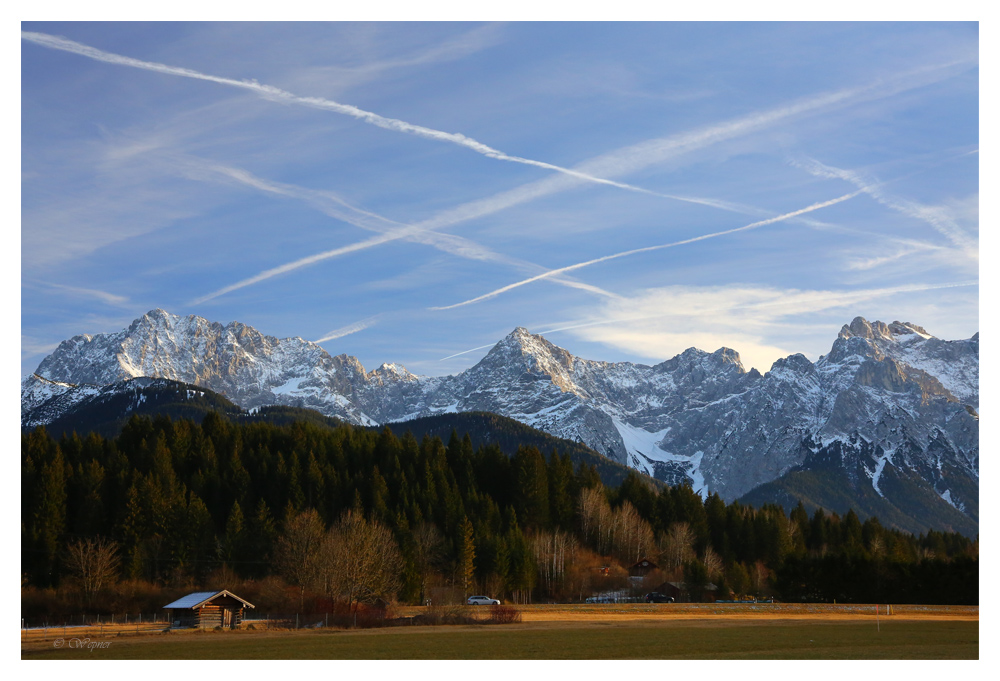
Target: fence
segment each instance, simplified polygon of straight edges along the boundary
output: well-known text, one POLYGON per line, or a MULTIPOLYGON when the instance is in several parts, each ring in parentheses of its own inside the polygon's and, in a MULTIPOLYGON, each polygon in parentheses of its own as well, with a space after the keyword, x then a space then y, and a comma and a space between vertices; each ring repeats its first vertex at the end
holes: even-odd
POLYGON ((105 638, 113 636, 121 636, 158 633, 169 627, 170 623, 166 613, 157 613, 112 615, 108 616, 96 615, 83 615, 57 622, 21 619, 21 644, 37 641, 51 641, 73 637, 80 638, 105 638))
POLYGON ((368 628, 398 625, 398 621, 383 609, 359 609, 355 612, 345 611, 331 612, 283 614, 245 614, 240 628, 249 628, 269 630, 274 629, 320 629, 332 627, 339 628, 368 628))
MULTIPOLYGON (((500 623, 520 621, 520 612, 509 606, 496 606, 488 608, 479 608, 468 606, 430 607, 416 617, 397 617, 391 612, 381 608, 360 607, 353 611, 347 610, 314 613, 274 614, 247 612, 240 625, 240 629, 287 630, 338 628, 373 628, 421 624, 500 623)), ((60 622, 21 619, 21 645, 48 643, 58 640, 82 639, 103 640, 114 637, 161 633, 172 628, 172 622, 165 612, 149 614, 94 616, 83 615, 60 622)))
POLYGON ((614 604, 637 603, 644 603, 646 599, 642 596, 601 596, 586 597, 585 603, 607 603, 614 604))

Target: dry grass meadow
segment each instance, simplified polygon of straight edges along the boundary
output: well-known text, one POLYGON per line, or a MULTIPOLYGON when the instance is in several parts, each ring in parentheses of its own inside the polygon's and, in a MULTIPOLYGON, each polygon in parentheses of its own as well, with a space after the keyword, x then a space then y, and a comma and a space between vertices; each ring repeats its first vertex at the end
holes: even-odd
MULTIPOLYGON (((505 625, 401 626, 365 630, 335 629, 208 631, 175 631, 129 626, 21 631, 22 659, 594 659, 979 659, 979 608, 974 606, 893 606, 891 616, 882 605, 876 618, 875 605, 762 604, 657 604, 521 605, 522 623, 505 625)), ((426 611, 421 607, 400 607, 396 614, 409 618, 426 611)))

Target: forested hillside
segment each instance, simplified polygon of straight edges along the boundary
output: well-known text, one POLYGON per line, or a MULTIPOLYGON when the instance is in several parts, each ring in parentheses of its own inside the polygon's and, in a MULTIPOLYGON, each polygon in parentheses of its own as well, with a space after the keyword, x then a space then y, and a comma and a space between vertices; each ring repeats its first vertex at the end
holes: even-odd
POLYGON ((978 603, 978 542, 957 534, 932 532, 918 537, 883 528, 874 517, 862 523, 852 511, 842 516, 769 505, 756 509, 711 496, 704 501, 688 487, 658 488, 634 473, 614 487, 605 486, 593 465, 574 465, 566 453, 521 447, 508 457, 496 443, 474 446, 470 436, 416 437, 346 425, 234 423, 212 412, 202 422, 133 416, 116 438, 71 435, 55 440, 41 428, 22 436, 22 574, 26 588, 85 588, 94 607, 100 607, 100 591, 119 581, 196 587, 217 578, 219 569, 243 579, 277 579, 298 593, 300 604, 310 594, 358 601, 379 598, 421 603, 433 589, 464 593, 485 591, 508 600, 580 599, 605 590, 628 588, 627 568, 645 557, 659 566, 638 588, 649 590, 664 580, 686 581, 694 598, 709 581, 718 586, 717 597, 766 596, 790 600, 978 603), (107 581, 97 587, 83 579, 80 556, 101 548, 110 556, 107 581), (356 570, 382 578, 361 590, 344 560, 367 552, 381 557, 356 570))

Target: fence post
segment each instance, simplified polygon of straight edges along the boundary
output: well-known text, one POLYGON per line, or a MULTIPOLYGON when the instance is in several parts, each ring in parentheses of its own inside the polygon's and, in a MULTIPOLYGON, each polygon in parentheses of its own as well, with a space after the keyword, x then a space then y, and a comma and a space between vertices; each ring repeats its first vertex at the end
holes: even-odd
POLYGON ((299 615, 300 614, 296 613, 296 618, 295 627, 296 631, 299 627, 299 615))

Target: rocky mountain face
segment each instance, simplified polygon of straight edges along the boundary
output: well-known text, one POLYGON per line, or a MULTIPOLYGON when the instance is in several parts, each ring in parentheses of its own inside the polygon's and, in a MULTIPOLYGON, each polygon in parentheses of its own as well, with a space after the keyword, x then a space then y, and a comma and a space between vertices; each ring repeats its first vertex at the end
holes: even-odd
POLYGON ((905 472, 908 480, 915 476, 934 499, 978 524, 978 338, 944 342, 914 324, 869 322, 859 317, 843 327, 829 354, 814 363, 799 353, 780 360, 765 374, 744 370, 736 351, 725 348, 709 353, 693 348, 656 366, 583 360, 520 327, 503 339, 475 366, 453 377, 417 377, 399 365, 387 364, 367 373, 355 357, 335 356, 302 338, 275 339, 237 322, 224 326, 195 316, 179 317, 154 309, 117 334, 80 335, 62 343, 22 385, 22 427, 49 423, 66 405, 88 399, 103 386, 141 376, 164 378, 207 387, 246 409, 273 404, 308 407, 355 424, 370 425, 454 412, 487 411, 505 415, 559 437, 582 442, 608 457, 673 484, 686 482, 702 493, 716 492, 729 501, 810 465, 810 461, 838 459, 849 483, 893 504, 886 481, 905 472))

